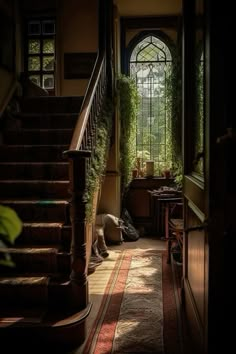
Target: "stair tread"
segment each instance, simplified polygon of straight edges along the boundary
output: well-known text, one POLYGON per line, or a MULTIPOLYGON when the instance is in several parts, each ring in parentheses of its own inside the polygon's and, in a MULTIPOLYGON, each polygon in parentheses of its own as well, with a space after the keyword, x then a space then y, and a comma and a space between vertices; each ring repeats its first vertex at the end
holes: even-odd
POLYGON ((54 131, 57 132, 69 132, 73 131, 73 127, 69 128, 44 128, 37 127, 33 128, 21 128, 18 130, 11 130, 5 131, 10 133, 12 132, 16 133, 27 132, 36 132, 38 133, 51 131, 50 132, 54 131))
POLYGON ((53 180, 51 179, 66 181, 69 177, 69 161, 40 161, 36 162, 30 161, 19 161, 15 162, 11 161, 6 161, 4 162, 0 162, 1 175, 0 178, 2 180, 21 180, 23 179, 28 181, 35 180, 53 180))
POLYGON ((27 309, 23 307, 15 308, 8 308, 1 310, 0 323, 0 327, 4 328, 8 326, 25 327, 28 322, 29 325, 33 324, 42 326, 44 322, 46 327, 50 326, 57 327, 63 327, 74 324, 79 321, 83 321, 89 315, 91 308, 91 303, 89 303, 86 308, 85 308, 80 311, 76 310, 68 312, 69 311, 48 311, 47 307, 37 308, 39 307, 27 309), (6 316, 3 315, 6 314, 6 316))
POLYGON ((36 324, 37 323, 41 323, 43 319, 44 316, 46 315, 47 309, 46 307, 42 307, 29 308, 23 307, 21 306, 16 308, 8 306, 0 311, 1 314, 0 319, 0 328, 5 327, 9 325, 20 323, 27 323, 27 322, 36 324))
POLYGON ((48 149, 55 147, 60 147, 66 149, 68 148, 68 144, 13 144, 6 144, 2 146, 5 147, 6 145, 8 149, 14 148, 23 148, 21 147, 28 148, 32 148, 36 149, 43 148, 43 149, 50 148, 48 149))
POLYGON ((35 180, 37 179, 27 180, 23 179, 11 180, 1 180, 0 178, 0 183, 4 183, 8 184, 17 183, 34 184, 57 184, 67 184, 70 182, 67 180, 53 180, 43 179, 35 180))
POLYGON ((68 204, 68 203, 69 202, 64 199, 52 199, 54 200, 45 199, 39 200, 41 199, 26 199, 20 198, 22 199, 0 199, 0 202, 3 204, 13 203, 16 204, 23 204, 27 203, 32 204, 68 204))
POLYGON ((12 162, 0 162, 0 165, 5 165, 3 166, 12 165, 18 165, 20 166, 25 165, 29 166, 30 165, 35 166, 39 166, 43 164, 44 165, 53 165, 64 166, 68 165, 68 162, 53 161, 47 162, 49 161, 41 162, 36 162, 18 161, 14 162, 10 161, 12 162))
POLYGON ((35 223, 31 222, 33 223, 23 223, 23 227, 27 227, 38 228, 38 227, 42 228, 46 227, 44 228, 51 228, 49 227, 53 228, 58 227, 60 228, 65 227, 69 227, 71 226, 63 225, 63 223, 49 223, 43 222, 39 223, 35 223))
POLYGON ((0 276, 0 285, 30 285, 48 285, 49 279, 49 277, 47 276, 33 276, 31 275, 27 277, 25 276, 20 275, 18 276, 13 276, 9 277, 0 276))
POLYGON ((34 112, 19 112, 14 114, 16 118, 25 117, 43 117, 41 116, 45 117, 49 116, 50 117, 67 117, 74 116, 78 117, 78 112, 64 113, 62 112, 38 112, 40 113, 34 112))
POLYGON ((25 246, 11 247, 6 248, 0 247, 0 252, 5 253, 29 253, 27 254, 35 253, 33 254, 40 253, 58 253, 58 247, 48 247, 48 245, 44 246, 44 248, 41 244, 39 248, 39 246, 33 246, 31 245, 27 247, 28 246, 24 245, 25 246))
POLYGON ((52 273, 48 272, 42 272, 41 274, 32 272, 26 273, 28 272, 24 272, 24 274, 16 272, 11 272, 13 273, 2 273, 0 277, 0 281, 2 279, 10 279, 25 278, 26 280, 31 278, 36 280, 42 278, 44 278, 48 280, 48 285, 55 284, 67 285, 71 282, 69 276, 66 276, 65 273, 55 272, 52 273))

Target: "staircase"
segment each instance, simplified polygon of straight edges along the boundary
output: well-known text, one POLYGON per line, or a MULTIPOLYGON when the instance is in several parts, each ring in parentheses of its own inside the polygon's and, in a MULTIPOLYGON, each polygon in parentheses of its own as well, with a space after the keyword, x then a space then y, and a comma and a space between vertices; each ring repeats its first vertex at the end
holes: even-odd
POLYGON ((82 97, 25 97, 21 103, 21 112, 14 117, 5 127, 2 133, 4 142, 0 145, 0 204, 13 208, 23 222, 23 231, 16 241, 15 245, 7 250, 15 264, 15 268, 5 267, 0 268, 0 343, 13 335, 23 342, 37 337, 37 344, 45 340, 53 345, 58 344, 62 347, 67 341, 73 346, 81 343, 84 339, 85 333, 85 319, 90 309, 80 302, 79 295, 76 305, 72 304, 71 297, 74 290, 70 279, 71 269, 71 238, 70 209, 68 190, 69 186, 69 164, 62 154, 69 147, 74 127, 76 123, 82 102, 82 97))

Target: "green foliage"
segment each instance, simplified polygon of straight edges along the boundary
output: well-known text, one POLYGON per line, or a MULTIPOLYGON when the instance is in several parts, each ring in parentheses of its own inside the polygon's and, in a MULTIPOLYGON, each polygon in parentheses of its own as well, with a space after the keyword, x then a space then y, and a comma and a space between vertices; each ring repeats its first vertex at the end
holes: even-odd
POLYGON ((120 114, 121 134, 120 143, 121 165, 121 190, 124 191, 127 186, 132 178, 132 170, 135 166, 136 158, 136 118, 138 110, 139 98, 138 92, 135 81, 131 77, 124 75, 120 75, 117 80, 117 93, 119 98, 120 106, 120 114))
POLYGON ((111 102, 107 100, 98 119, 97 127, 96 146, 92 156, 89 169, 88 174, 86 178, 86 190, 83 197, 84 201, 86 204, 86 218, 88 221, 91 220, 93 213, 93 198, 100 185, 102 182, 105 172, 110 139, 111 138, 112 124, 113 108, 111 102))
POLYGON ((182 163, 182 82, 181 59, 180 54, 177 49, 176 51, 172 53, 172 66, 170 74, 168 77, 167 86, 167 99, 168 103, 167 106, 170 111, 171 136, 168 139, 167 146, 169 146, 169 155, 171 155, 171 159, 173 162, 172 167, 172 171, 175 177, 175 181, 179 187, 182 183, 183 176, 182 171, 183 168, 182 163))
POLYGON ((176 160, 173 164, 172 172, 173 172, 174 179, 175 185, 176 183, 177 188, 181 190, 182 189, 183 181, 183 165, 181 160, 176 160))
POLYGON ((14 266, 14 264, 11 260, 10 255, 4 250, 8 248, 8 244, 14 244, 16 238, 18 237, 22 230, 22 223, 20 219, 16 213, 12 208, 0 205, 0 247, 5 251, 0 253, 0 265, 9 266, 14 266))
POLYGON ((204 81, 203 83, 204 75, 204 66, 203 62, 200 60, 196 62, 196 114, 194 122, 194 146, 195 152, 194 150, 196 162, 194 166, 195 171, 200 174, 203 175, 203 159, 197 159, 198 155, 203 153, 204 149, 204 143, 203 139, 204 135, 204 81))

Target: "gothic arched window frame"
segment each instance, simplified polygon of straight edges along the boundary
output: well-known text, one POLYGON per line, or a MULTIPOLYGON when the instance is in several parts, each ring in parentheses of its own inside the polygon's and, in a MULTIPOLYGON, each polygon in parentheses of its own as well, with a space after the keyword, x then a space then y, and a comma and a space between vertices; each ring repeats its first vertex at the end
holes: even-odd
MULTIPOLYGON (((161 105, 165 105, 165 116, 168 111, 168 120, 165 118, 165 128, 154 126, 152 120, 156 119, 153 118, 152 107, 158 107, 157 103, 154 105, 150 104, 148 109, 150 118, 150 122, 141 114, 141 118, 137 115, 136 156, 141 158, 142 165, 145 166, 145 160, 154 160, 154 171, 155 175, 161 175, 166 168, 171 168, 173 163, 172 144, 172 130, 171 103, 166 102, 161 105), (149 136, 148 141, 143 141, 141 135, 148 137, 149 136), (149 131, 144 127, 145 123, 149 124, 149 131), (162 136, 162 139, 158 138, 158 134, 162 136), (140 126, 140 120, 142 120, 141 129, 140 126), (140 139, 142 140, 140 145, 140 139)), ((141 91, 139 86, 143 84, 141 78, 135 77, 132 73, 131 65, 139 62, 142 67, 146 66, 145 70, 149 71, 150 83, 152 79, 150 76, 157 77, 158 73, 155 69, 154 64, 157 62, 164 66, 169 62, 172 67, 175 47, 172 40, 162 31, 142 31, 131 40, 127 48, 127 74, 135 79, 139 92, 141 91), (142 52, 147 48, 151 46, 153 51, 150 55, 150 60, 146 62, 142 52), (155 51, 160 55, 155 59, 154 57, 155 51), (141 60, 143 55, 143 60, 141 60)), ((155 95, 153 88, 157 90, 158 84, 149 87, 149 94, 146 95, 146 101, 151 100, 151 95, 155 95)), ((144 108, 144 101, 141 94, 141 101, 139 109, 139 112, 144 108)), ((148 92, 148 80, 146 80, 146 93, 148 92)), ((142 88, 143 92, 145 89, 144 84, 142 88)), ((169 92, 168 100, 171 100, 169 92)), ((169 76, 169 86, 171 80, 169 76)), ((158 96, 157 91, 156 92, 156 96, 158 96)))

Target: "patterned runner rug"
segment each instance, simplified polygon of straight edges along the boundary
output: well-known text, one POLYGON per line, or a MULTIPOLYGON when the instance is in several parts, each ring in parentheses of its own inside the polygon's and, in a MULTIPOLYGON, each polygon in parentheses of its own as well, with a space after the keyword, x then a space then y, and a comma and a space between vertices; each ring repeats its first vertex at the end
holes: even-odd
POLYGON ((169 277, 168 273, 169 267, 163 278, 163 267, 166 268, 163 258, 162 252, 150 249, 146 250, 134 250, 124 250, 117 259, 115 266, 108 282, 101 306, 87 341, 84 347, 83 354, 108 354, 139 353, 178 354, 177 325, 177 320, 175 308, 173 312, 174 293, 169 287, 168 299, 171 305, 162 299, 166 295, 162 288, 168 288, 169 277), (165 339, 171 335, 172 337, 172 345, 165 344, 165 339), (170 328, 164 331, 164 327, 166 320, 171 322, 170 328), (167 316, 165 321, 165 311, 167 316))

